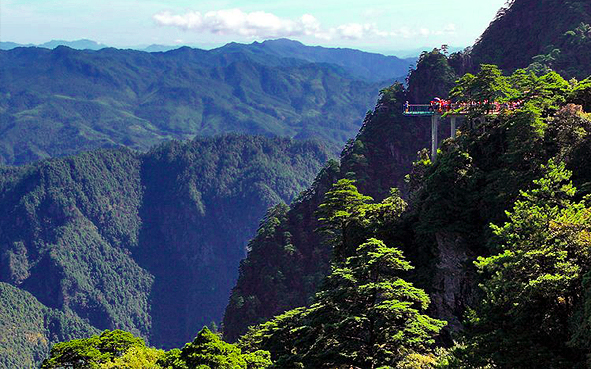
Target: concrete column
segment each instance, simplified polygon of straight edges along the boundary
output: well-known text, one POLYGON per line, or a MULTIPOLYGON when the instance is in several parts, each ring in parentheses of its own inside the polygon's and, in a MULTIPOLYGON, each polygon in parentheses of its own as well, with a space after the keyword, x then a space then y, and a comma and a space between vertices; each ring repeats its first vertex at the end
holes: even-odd
POLYGON ((432 117, 432 161, 436 160, 438 144, 438 134, 439 120, 439 116, 435 113, 432 117))
POLYGON ((451 137, 454 138, 456 137, 456 118, 457 117, 453 116, 451 118, 451 137))

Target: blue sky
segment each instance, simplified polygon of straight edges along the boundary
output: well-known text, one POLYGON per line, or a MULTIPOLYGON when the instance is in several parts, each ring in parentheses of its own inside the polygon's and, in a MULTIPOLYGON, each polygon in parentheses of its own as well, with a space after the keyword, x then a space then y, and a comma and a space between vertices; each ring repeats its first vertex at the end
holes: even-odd
POLYGON ((396 50, 438 46, 444 43, 455 46, 469 46, 483 32, 505 0, 476 1, 472 0, 435 1, 431 0, 339 0, 285 0, 279 1, 257 0, 226 1, 106 0, 92 1, 72 0, 1 0, 0 5, 0 40, 24 43, 40 43, 55 39, 73 40, 87 38, 113 46, 131 46, 143 44, 189 44, 207 48, 233 41, 246 43, 272 38, 285 37, 302 41, 307 44, 334 47, 350 47, 387 53, 396 50))

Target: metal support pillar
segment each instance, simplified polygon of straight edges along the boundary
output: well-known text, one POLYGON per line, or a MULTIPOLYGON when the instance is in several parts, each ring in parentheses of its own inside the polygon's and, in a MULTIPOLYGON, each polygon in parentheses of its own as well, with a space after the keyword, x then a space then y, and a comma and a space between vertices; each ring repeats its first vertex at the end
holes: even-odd
POLYGON ((456 117, 452 116, 451 119, 451 137, 454 138, 456 137, 456 117))
POLYGON ((432 161, 436 160, 438 145, 438 136, 439 120, 439 116, 435 113, 432 117, 432 151, 431 149, 432 155, 432 161))

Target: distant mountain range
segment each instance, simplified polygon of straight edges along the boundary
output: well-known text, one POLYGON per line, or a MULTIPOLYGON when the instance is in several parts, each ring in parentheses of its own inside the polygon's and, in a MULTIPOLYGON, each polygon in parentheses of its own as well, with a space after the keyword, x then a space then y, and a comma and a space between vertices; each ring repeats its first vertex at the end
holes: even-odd
MULTIPOLYGON (((73 49, 82 50, 99 50, 105 48, 111 48, 111 46, 102 43, 87 39, 81 39, 79 40, 70 41, 60 40, 52 40, 48 42, 40 44, 34 44, 30 43, 26 44, 22 44, 13 42, 0 42, 0 50, 10 50, 19 47, 36 47, 53 49, 59 46, 65 46, 73 49)), ((154 44, 146 46, 146 45, 126 47, 121 49, 129 49, 150 52, 164 52, 180 48, 183 45, 167 45, 154 44)))
MULTIPOLYGON (((37 47, 53 49, 59 46, 65 46, 79 50, 99 50, 105 48, 110 48, 113 46, 87 39, 81 39, 72 41, 60 40, 53 40, 39 44, 28 43, 24 44, 14 42, 4 41, 0 41, 0 50, 10 50, 19 47, 37 47)), ((123 49, 130 49, 149 52, 163 52, 173 50, 181 47, 185 45, 171 45, 152 44, 150 45, 139 45, 120 48, 123 49)), ((194 46, 192 45, 186 45, 187 46, 194 46)))
MULTIPOLYGON (((355 135, 366 113, 372 106, 380 90, 396 80, 403 80, 414 61, 346 49, 330 49, 306 46, 286 39, 246 45, 233 43, 210 51, 185 47, 167 52, 150 53, 110 48, 98 50, 76 50, 62 45, 52 49, 32 47, 0 51, 0 128, 0 164, 21 164, 45 158, 66 155, 97 148, 124 146, 144 151, 158 143, 172 139, 188 139, 200 135, 212 135, 231 132, 292 137, 298 139, 317 138, 336 148, 355 135)), ((77 45, 97 46, 87 40, 77 45)))
POLYGON ((100 43, 90 40, 86 39, 82 39, 73 41, 57 40, 52 40, 48 42, 41 44, 20 44, 12 42, 0 42, 0 50, 8 50, 19 47, 39 47, 44 48, 53 49, 59 46, 66 46, 74 49, 83 50, 99 50, 103 48, 108 47, 104 44, 100 43))
POLYGON ((255 42, 249 45, 240 44, 234 43, 226 45, 225 48, 233 48, 247 50, 254 52, 263 52, 283 58, 295 58, 304 60, 315 63, 328 63, 337 65, 343 68, 348 72, 355 76, 365 80, 377 82, 390 79, 394 76, 405 76, 408 72, 410 66, 414 66, 417 59, 416 57, 411 57, 403 59, 393 56, 386 56, 375 53, 369 53, 357 50, 346 48, 326 48, 317 46, 315 47, 307 46, 297 41, 286 39, 278 39, 265 41, 261 43, 255 42))
MULTIPOLYGON (((10 50, 19 47, 39 47, 52 49, 58 46, 66 46, 74 49, 83 50, 98 50, 113 46, 87 39, 82 39, 73 41, 57 40, 52 40, 48 42, 40 44, 23 44, 12 42, 0 42, 0 50, 10 50)), ((129 49, 148 52, 164 52, 177 49, 186 46, 194 48, 211 49, 210 47, 205 47, 190 43, 188 44, 167 45, 163 44, 139 45, 126 46, 117 48, 124 49, 129 49)), ((418 57, 423 51, 430 51, 434 48, 425 46, 423 47, 408 49, 401 49, 388 52, 374 53, 378 55, 388 55, 403 59, 414 58, 418 57)), ((300 44, 300 42, 287 39, 276 39, 274 40, 268 40, 261 43, 255 41, 254 44, 263 44, 276 43, 283 44, 284 47, 291 43, 300 44)), ((450 47, 450 52, 463 51, 463 47, 450 47)), ((343 48, 338 50, 366 53, 365 52, 353 49, 343 48)), ((309 47, 315 49, 334 50, 333 48, 318 47, 309 47)))

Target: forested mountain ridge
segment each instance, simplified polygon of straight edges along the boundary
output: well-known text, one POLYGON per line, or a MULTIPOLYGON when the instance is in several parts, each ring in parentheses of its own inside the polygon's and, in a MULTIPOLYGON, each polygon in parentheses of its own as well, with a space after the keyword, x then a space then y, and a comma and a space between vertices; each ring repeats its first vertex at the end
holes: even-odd
MULTIPOLYGON (((399 86, 384 90, 375 109, 368 115, 356 139, 343 150, 340 166, 335 164, 330 167, 330 177, 321 172, 310 192, 319 194, 301 204, 297 202, 286 212, 273 211, 271 221, 261 226, 264 236, 252 239, 250 256, 242 263, 240 277, 234 290, 224 318, 224 337, 232 341, 244 333, 249 325, 261 323, 286 310, 285 305, 295 308, 311 298, 315 287, 329 271, 331 248, 322 245, 321 239, 315 230, 319 227, 316 211, 322 200, 322 194, 336 178, 353 178, 361 193, 371 196, 378 202, 387 197, 390 187, 399 187, 409 196, 417 196, 416 186, 421 187, 425 198, 412 200, 409 207, 415 211, 404 214, 406 221, 381 236, 395 243, 405 241, 413 245, 403 248, 413 263, 418 266, 412 280, 428 291, 433 299, 432 310, 435 316, 447 320, 452 331, 462 329, 463 311, 474 302, 475 275, 469 272, 470 258, 480 254, 485 247, 489 223, 504 221, 504 213, 538 174, 534 167, 545 163, 542 158, 510 175, 511 181, 506 187, 493 183, 461 192, 459 183, 449 183, 449 173, 440 174, 437 163, 419 183, 414 176, 425 170, 426 154, 422 154, 414 167, 416 153, 429 143, 430 121, 402 117, 402 104, 406 101, 417 103, 429 101, 435 96, 446 97, 465 71, 478 68, 472 64, 486 48, 502 51, 498 57, 510 64, 503 65, 509 69, 529 67, 527 72, 546 72, 545 68, 531 65, 530 57, 519 62, 520 45, 517 32, 511 33, 516 47, 501 48, 505 28, 498 26, 504 19, 517 21, 525 9, 544 7, 524 0, 512 2, 509 10, 504 9, 472 50, 447 56, 438 50, 422 55, 415 70, 410 73, 408 90, 399 86), (448 213, 450 220, 465 214, 464 225, 455 224, 447 229, 436 227, 437 222, 448 223, 437 214, 442 204, 456 210, 448 213), (279 252, 287 243, 294 246, 299 261, 284 262, 289 256, 285 252, 274 262, 262 257, 268 253, 279 252), (301 293, 287 286, 305 285, 308 280, 316 281, 313 288, 302 288, 301 293), (266 290, 292 291, 276 300, 266 290), (472 228, 470 236, 458 235, 455 226, 472 228), (291 273, 284 265, 299 271, 307 265, 318 265, 310 271, 291 273), (270 284, 262 291, 256 284, 263 278, 270 284), (311 225, 302 231, 296 224, 296 219, 311 225), (479 210, 464 206, 471 201, 484 208, 479 210), (288 241, 281 236, 286 231, 292 236, 288 241), (309 240, 313 240, 315 247, 310 247, 309 240), (410 173, 409 182, 404 178, 410 173), (293 277, 284 279, 284 274, 293 277), (429 264, 425 270, 420 267, 429 264)), ((566 86, 562 78, 549 74, 538 81, 560 96, 561 103, 568 101, 583 105, 588 112, 588 79, 566 86)), ((556 18, 578 24, 586 19, 585 4, 567 3, 567 11, 561 12, 557 1, 545 5, 553 10, 556 18), (577 17, 565 19, 564 15, 574 9, 577 17)), ((482 168, 489 179, 501 175, 494 168, 513 165, 516 161, 526 166, 513 153, 502 156, 504 148, 492 147, 479 148, 478 157, 492 151, 503 158, 489 169, 482 168)), ((586 185, 585 169, 577 170, 570 166, 579 185, 586 185)), ((489 134, 487 140, 500 140, 510 146, 505 136, 489 134)), ((440 137, 449 137, 449 128, 440 127, 440 137)), ((545 135, 546 145, 554 145, 555 136, 545 135)), ((574 167, 585 168, 580 156, 574 167)), ((546 151, 542 156, 547 161, 553 154, 546 151)), ((587 73, 584 64, 576 75, 587 73)), ((541 38, 557 30, 541 32, 541 38)), ((566 46, 564 52, 573 52, 572 46, 566 46)), ((493 94, 487 99, 494 100, 500 97, 493 94)), ((503 88, 496 85, 492 90, 503 88)), ((534 17, 540 23, 541 17, 534 17)), ((570 68, 576 68, 574 61, 570 68)))
MULTIPOLYGON (((248 367, 243 353, 266 355, 279 367, 390 367, 534 368, 543 363, 550 368, 586 368, 589 353, 591 249, 591 208, 589 201, 591 174, 587 158, 591 147, 591 80, 568 80, 555 73, 532 74, 538 66, 504 75, 495 65, 483 65, 462 78, 466 54, 446 55, 439 50, 423 54, 409 79, 408 89, 396 84, 382 91, 376 108, 367 114, 359 135, 344 148, 340 163, 330 162, 318 175, 313 185, 289 207, 280 205, 269 210, 250 246, 224 317, 224 337, 238 342, 238 347, 222 343, 205 328, 184 349, 155 354, 150 363, 167 368, 185 368, 198 365, 248 367), (421 148, 429 144, 430 121, 402 117, 402 104, 449 95, 459 102, 482 102, 471 110, 456 139, 443 141, 436 163, 421 148), (491 101, 518 107, 487 117, 491 101), (401 187, 407 201, 390 187, 401 187), (434 338, 439 334, 437 342, 443 347, 433 351, 434 338)), ((96 357, 84 359, 107 366, 146 350, 140 343, 133 346, 134 351, 101 352, 101 338, 94 337, 85 342, 75 341, 55 346, 46 368, 57 367, 73 353, 85 353, 88 346, 99 345, 96 357)), ((270 367, 270 362, 261 358, 260 367, 270 367)))
MULTIPOLYGON (((265 231, 263 239, 258 236, 251 241, 249 256, 241 265, 240 276, 231 296, 224 318, 224 337, 231 341, 237 339, 251 324, 263 322, 287 309, 299 306, 311 297, 327 272, 332 253, 331 249, 321 242, 321 236, 315 231, 319 226, 316 213, 318 207, 323 200, 324 194, 338 178, 354 178, 360 191, 379 201, 388 196, 390 189, 394 187, 406 189, 404 176, 410 172, 417 152, 424 148, 430 137, 430 119, 403 118, 402 105, 406 99, 406 93, 400 85, 384 90, 373 111, 368 114, 357 137, 348 143, 341 155, 340 163, 332 162, 319 174, 311 188, 287 210, 279 209, 270 213, 267 220, 260 228, 265 231), (297 258, 288 262, 281 260, 294 258, 283 249, 287 242, 295 247, 297 258), (267 278, 269 285, 261 289, 258 281, 267 278), (267 291, 290 291, 280 297, 267 291), (278 259, 271 260, 265 256, 278 253, 278 259), (287 232, 293 237, 288 240, 282 236, 287 232), (289 285, 304 286, 299 289, 289 285)), ((423 55, 413 76, 422 76, 426 69, 433 75, 448 76, 433 66, 444 65, 449 68, 446 57, 439 52, 423 55)), ((423 78, 412 78, 408 94, 418 93, 429 94, 422 86, 423 78)))
POLYGON ((5 282, 0 282, 0 365, 4 368, 35 368, 39 362, 45 358, 51 346, 58 342, 96 334, 99 331, 80 318, 46 306, 41 303, 30 293, 5 282))
POLYGON ((269 206, 291 200, 306 186, 329 156, 325 148, 314 142, 275 138, 230 135, 220 137, 196 139, 187 143, 173 142, 162 145, 142 154, 127 149, 101 150, 61 159, 53 159, 21 167, 0 167, 0 263, 0 282, 7 284, 7 292, 18 287, 19 293, 2 295, 8 299, 22 292, 29 297, 0 306, 3 322, 31 320, 37 322, 39 318, 27 315, 29 310, 47 317, 45 326, 41 323, 32 334, 38 338, 38 344, 15 355, 28 332, 24 330, 2 338, 0 363, 9 366, 39 360, 50 343, 106 329, 122 328, 148 339, 151 344, 163 347, 179 346, 192 338, 203 325, 220 320, 230 289, 236 278, 238 261, 244 257, 246 242, 255 232, 258 221, 269 206), (70 330, 66 324, 81 326, 70 330), (60 319, 61 325, 49 322, 60 319))
POLYGON ((585 78, 591 74, 591 61, 588 50, 591 45, 591 5, 588 1, 572 0, 510 0, 499 12, 496 18, 477 41, 470 52, 472 59, 472 68, 476 70, 481 63, 488 63, 498 65, 504 70, 511 71, 533 64, 537 68, 548 67, 560 73, 566 78, 575 77, 579 79, 585 78))
MULTIPOLYGON (((521 70, 504 77, 497 66, 483 65, 478 75, 467 74, 457 81, 450 94, 459 101, 471 101, 475 96, 520 106, 491 116, 487 106, 473 105, 456 138, 444 141, 434 162, 422 150, 407 179, 408 204, 396 189, 380 196, 383 187, 374 188, 377 200, 359 192, 355 184, 373 188, 372 156, 360 149, 371 141, 363 133, 379 127, 388 114, 400 114, 407 94, 400 84, 383 91, 377 110, 370 114, 360 135, 345 150, 342 158, 347 167, 331 161, 312 185, 291 207, 277 206, 269 211, 250 245, 248 258, 241 263, 240 276, 224 318, 224 334, 241 336, 236 346, 222 341, 205 328, 184 348, 157 352, 123 333, 106 331, 100 336, 55 345, 43 367, 49 369, 77 361, 107 368, 121 360, 143 360, 156 368, 183 369, 196 366, 232 368, 327 368, 344 367, 373 368, 385 365, 394 368, 537 368, 540 360, 549 368, 585 368, 589 351, 589 277, 591 273, 591 171, 587 160, 591 145, 591 115, 573 101, 591 107, 590 81, 568 82, 554 72, 539 77, 521 70), (112 335, 131 343, 114 352, 100 343, 112 335), (246 333, 241 317, 254 325, 246 333), (280 315, 291 304, 304 304, 280 315)), ((445 56, 436 51, 429 55, 438 61, 445 56)))
MULTIPOLYGON (((283 38, 267 40, 262 42, 255 41, 251 44, 231 43, 221 47, 210 50, 214 53, 225 53, 231 50, 239 50, 243 52, 256 54, 262 52, 266 54, 282 58, 299 59, 314 63, 325 63, 334 64, 342 67, 355 78, 372 82, 381 82, 398 78, 403 78, 416 60, 412 51, 408 54, 413 56, 401 58, 394 56, 389 56, 347 48, 329 48, 318 46, 307 46, 298 41, 283 38)), ((66 46, 73 49, 84 50, 99 50, 103 48, 110 48, 110 46, 85 39, 72 41, 53 40, 39 45, 29 44, 25 45, 11 42, 0 42, 0 50, 9 50, 19 47, 36 47, 53 49, 59 46, 66 46)), ((164 52, 174 50, 185 46, 171 46, 154 44, 147 47, 131 47, 132 50, 151 52, 164 52)), ((416 55, 427 48, 416 50, 416 55)))
POLYGON ((225 47, 238 48, 254 52, 261 51, 268 54, 283 58, 291 58, 305 60, 309 62, 334 64, 340 66, 349 73, 357 78, 371 82, 381 82, 391 80, 396 78, 401 82, 407 74, 409 70, 416 63, 416 58, 409 58, 401 59, 394 56, 387 56, 379 54, 365 52, 353 49, 341 48, 334 49, 317 46, 307 46, 297 41, 286 39, 278 39, 274 40, 268 40, 260 43, 256 42, 249 45, 235 44, 231 44, 225 47))
POLYGON ((279 47, 286 42, 276 41, 271 43, 246 45, 232 44, 208 51, 185 47, 164 53, 152 53, 108 48, 100 50, 75 50, 62 46, 52 50, 30 47, 0 52, 0 163, 17 165, 48 157, 61 156, 97 148, 124 146, 145 151, 157 143, 172 139, 189 139, 199 135, 212 135, 232 132, 293 137, 297 139, 316 138, 338 148, 358 130, 360 120, 373 103, 380 89, 406 73, 413 61, 360 52, 310 48, 292 41, 288 50, 279 47), (348 58, 341 55, 348 52, 355 54, 348 58), (387 74, 388 81, 380 82, 387 74))

